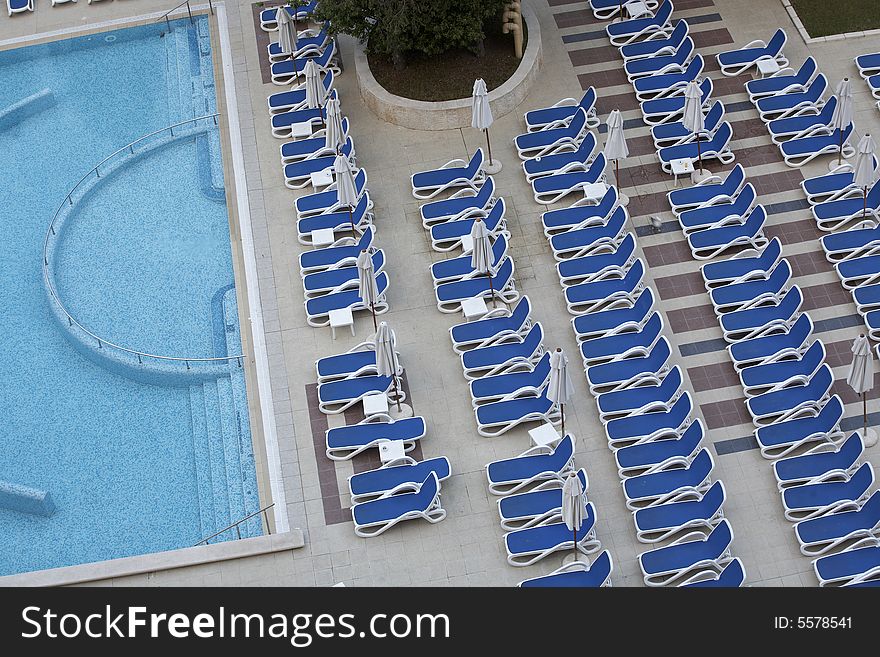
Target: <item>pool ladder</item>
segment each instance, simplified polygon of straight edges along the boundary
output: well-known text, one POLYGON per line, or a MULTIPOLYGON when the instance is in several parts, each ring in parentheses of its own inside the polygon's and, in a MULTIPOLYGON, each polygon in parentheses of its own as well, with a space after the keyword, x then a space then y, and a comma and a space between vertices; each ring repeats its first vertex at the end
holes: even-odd
MULTIPOLYGON (((160 22, 164 19, 170 31, 170 15, 185 5, 186 7, 190 23, 192 24, 194 20, 193 17, 192 8, 190 4, 190 0, 185 0, 174 7, 158 18, 155 22, 160 22)), ((208 0, 209 13, 214 16, 214 12, 212 0, 208 0)))
POLYGON ((264 523, 266 529, 267 535, 272 535, 272 526, 267 511, 275 506, 274 502, 240 519, 198 542, 194 546, 208 545, 211 539, 215 538, 228 531, 235 529, 238 540, 242 539, 240 525, 254 517, 262 514, 264 523))

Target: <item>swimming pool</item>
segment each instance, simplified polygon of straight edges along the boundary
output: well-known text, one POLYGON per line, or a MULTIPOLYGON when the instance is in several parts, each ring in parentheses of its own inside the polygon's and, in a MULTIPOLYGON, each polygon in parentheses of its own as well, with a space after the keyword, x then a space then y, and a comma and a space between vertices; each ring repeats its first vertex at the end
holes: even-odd
MULTIPOLYGON (((0 354, 0 417, 4 417, 0 478, 0 575, 186 547, 260 508, 243 371, 239 359, 215 361, 213 370, 180 360, 157 376, 137 353, 200 359, 239 355, 241 344, 218 129, 211 119, 189 124, 170 136, 162 128, 217 112, 208 22, 201 18, 164 25, 142 26, 0 52, 0 175, 13 201, 0 214, 0 253, 5 273, 0 295, 4 318, 0 354), (8 490, 50 494, 55 511, 46 517, 9 501, 8 490), (118 149, 156 130, 159 136, 140 142, 97 175, 87 176, 93 166, 118 149), (88 178, 68 200, 67 195, 83 176, 88 178), (60 207, 62 218, 46 231, 60 207)), ((258 519, 244 525, 243 536, 262 533, 258 519)))

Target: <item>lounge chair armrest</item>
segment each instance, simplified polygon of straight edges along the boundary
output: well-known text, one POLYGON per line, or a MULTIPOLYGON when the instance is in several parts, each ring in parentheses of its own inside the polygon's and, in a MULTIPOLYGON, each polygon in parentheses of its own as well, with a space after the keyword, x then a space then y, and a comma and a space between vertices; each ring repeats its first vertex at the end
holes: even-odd
POLYGON ((693 541, 704 541, 706 537, 705 533, 701 531, 692 531, 672 541, 669 545, 678 545, 686 543, 693 541))
POLYGON ((796 72, 792 67, 788 66, 780 68, 777 72, 773 73, 770 77, 794 76, 796 72))
POLYGON ((703 186, 709 184, 719 184, 723 182, 723 179, 718 175, 713 174, 705 178, 699 180, 694 186, 703 186))
POLYGON ((744 50, 752 48, 766 48, 767 46, 765 41, 761 40, 754 40, 743 46, 738 50, 744 50))
POLYGON ((460 158, 456 158, 447 162, 439 168, 443 169, 455 167, 462 167, 467 166, 468 162, 460 158))
POLYGON ((558 101, 551 106, 552 108, 569 106, 576 105, 579 101, 572 97, 567 97, 558 101))

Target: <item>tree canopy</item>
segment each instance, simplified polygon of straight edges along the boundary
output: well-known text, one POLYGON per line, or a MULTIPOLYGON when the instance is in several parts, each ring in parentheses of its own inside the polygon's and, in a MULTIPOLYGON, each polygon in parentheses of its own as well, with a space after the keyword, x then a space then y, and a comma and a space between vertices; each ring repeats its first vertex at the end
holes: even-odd
POLYGON ((348 34, 364 42, 368 52, 389 55, 397 62, 401 64, 407 52, 419 52, 429 55, 438 55, 453 48, 466 48, 478 52, 484 38, 483 26, 487 18, 499 15, 508 0, 321 0, 317 13, 319 19, 330 21, 331 32, 348 34))

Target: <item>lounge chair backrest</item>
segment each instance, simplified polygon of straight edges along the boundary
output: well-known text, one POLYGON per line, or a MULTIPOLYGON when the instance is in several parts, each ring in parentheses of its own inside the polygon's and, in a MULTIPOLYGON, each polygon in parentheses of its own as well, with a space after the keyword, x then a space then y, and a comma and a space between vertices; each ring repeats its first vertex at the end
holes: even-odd
POLYGON ((595 179, 598 180, 602 175, 606 166, 606 159, 604 153, 604 151, 600 151, 596 156, 591 164, 589 169, 590 173, 595 171, 596 173, 595 179))
POLYGON ((609 215, 618 202, 618 194, 616 188, 613 186, 609 186, 599 204, 595 207, 594 211, 596 215, 604 217, 609 215))
POLYGON ((704 126, 707 131, 711 131, 721 124, 724 117, 724 104, 720 101, 716 99, 711 106, 705 117, 704 126))
POLYGON ((765 222, 767 217, 766 208, 761 204, 757 204, 750 213, 745 223, 750 232, 754 232, 756 233, 765 222))
POLYGON ((684 40, 684 41, 675 54, 673 61, 682 65, 693 53, 695 48, 693 40, 689 37, 684 40))
POLYGON ((507 252, 508 246, 506 238, 504 234, 500 234, 492 246, 493 260, 496 264, 502 259, 507 252))
POLYGON ((865 461, 852 476, 849 483, 851 488, 860 491, 866 491, 873 485, 875 478, 873 467, 869 461, 865 461))
POLYGON ((861 511, 863 515, 874 519, 874 526, 880 521, 880 491, 875 491, 863 505, 861 511))
POLYGON ((626 274, 624 278, 625 285, 627 289, 632 289, 641 281, 644 275, 644 266, 641 259, 637 258, 626 274))
POLYGON ((714 462, 708 450, 704 446, 691 463, 689 467, 690 481, 702 481, 710 475, 714 467, 714 462))
POLYGON ((669 41, 675 44, 679 44, 683 43, 688 34, 689 28, 687 21, 682 19, 677 21, 673 30, 669 37, 669 41))
POLYGON ((826 356, 825 348, 823 342, 817 338, 810 346, 804 354, 802 358, 802 362, 806 370, 811 371, 817 370, 824 361, 826 356))
POLYGON ((816 61, 812 56, 808 56, 795 76, 795 78, 799 84, 806 84, 816 73, 818 69, 816 61))
POLYGON ((522 345, 522 351, 528 353, 535 353, 541 345, 544 337, 543 328, 540 322, 535 322, 524 339, 522 345))
POLYGON ((661 383, 660 387, 665 395, 671 398, 675 392, 681 388, 682 382, 682 374, 680 369, 677 365, 674 366, 661 383))
POLYGON ((702 103, 705 103, 710 97, 713 92, 714 87, 712 79, 706 76, 700 84, 701 98, 702 103))
POLYGON ((828 82, 826 77, 820 73, 810 84, 805 94, 805 99, 814 102, 818 101, 824 94, 828 86, 828 82))
POLYGON ((704 61, 701 54, 697 53, 697 54, 688 65, 683 76, 685 80, 694 80, 699 76, 703 69, 704 65, 704 61))
POLYGON ((580 102, 579 107, 588 112, 594 107, 597 98, 597 94, 595 88, 591 85, 584 93, 580 102))
POLYGON ((658 25, 662 26, 664 24, 671 18, 673 10, 673 5, 671 0, 663 0, 660 6, 655 10, 654 22, 658 25))
POLYGON ((335 52, 335 44, 334 40, 329 43, 315 60, 315 64, 320 68, 326 68, 335 52))
POLYGON ((747 183, 740 193, 733 202, 731 209, 743 214, 756 201, 757 196, 755 189, 751 183, 747 183))
POLYGON ((776 55, 782 52, 782 50, 787 40, 787 33, 780 27, 771 38, 767 45, 767 50, 768 54, 776 55))
POLYGON ((721 521, 709 535, 706 539, 706 547, 711 549, 711 553, 719 553, 723 551, 726 546, 729 546, 733 539, 733 534, 731 526, 726 519, 721 521))
POLYGON ((492 176, 488 176, 486 180, 480 188, 474 199, 474 205, 478 207, 485 207, 494 194, 495 188, 494 178, 492 176))
POLYGON ((422 483, 417 494, 414 502, 418 501, 418 508, 427 509, 439 492, 440 484, 435 472, 431 472, 428 476, 422 483))
POLYGON ((741 164, 737 163, 734 167, 728 174, 722 185, 723 190, 726 194, 731 195, 745 182, 745 173, 741 164))
POLYGON ((593 152, 596 146, 596 140, 595 135, 589 131, 582 141, 573 159, 580 162, 585 162, 593 152))
POLYGON ((704 495, 701 501, 706 507, 717 510, 721 508, 726 498, 726 492, 723 484, 721 480, 716 480, 704 495))
POLYGON ((832 431, 842 418, 844 410, 841 399, 836 394, 831 398, 820 411, 817 417, 820 420, 823 427, 827 427, 828 432, 832 431))
POLYGON ((566 464, 570 461, 574 454, 574 450, 573 441, 571 435, 566 434, 559 443, 548 461, 550 467, 557 471, 561 471, 566 464))
POLYGON ((669 412, 670 426, 680 426, 688 419, 693 409, 693 403, 689 392, 686 391, 673 405, 669 412))
POLYGON ((655 337, 659 336, 663 328, 662 316, 655 311, 648 319, 643 328, 644 334, 652 339, 655 337))
POLYGON ((732 137, 732 128, 729 122, 726 121, 721 124, 709 143, 711 148, 716 150, 720 150, 729 142, 732 137))
POLYGON ((481 148, 477 148, 464 172, 467 177, 472 180, 476 178, 483 164, 484 158, 483 152, 481 148))
POLYGON ((489 231, 495 231, 504 217, 505 209, 505 202, 503 197, 499 197, 495 204, 491 208, 488 215, 485 217, 484 222, 489 231))
POLYGON ((527 295, 523 295, 513 310, 510 317, 511 323, 516 326, 523 326, 530 313, 530 300, 527 295))
POLYGON ((652 307, 654 303, 653 288, 649 286, 639 295, 634 304, 634 308, 639 315, 646 316, 652 307))
POLYGON ((575 137, 580 134, 586 124, 587 119, 587 115, 585 110, 579 107, 578 107, 569 125, 565 130, 566 134, 571 137, 575 137))
POLYGON ((867 206, 870 210, 870 208, 880 208, 880 184, 877 180, 868 191, 866 199, 867 206))
POLYGON ((502 262, 495 274, 494 279, 496 283, 496 289, 498 289, 507 283, 512 275, 513 271, 513 262, 510 257, 506 257, 502 262))
POLYGON ((827 364, 822 366, 812 378, 807 387, 816 392, 829 390, 834 381, 833 373, 827 364))

